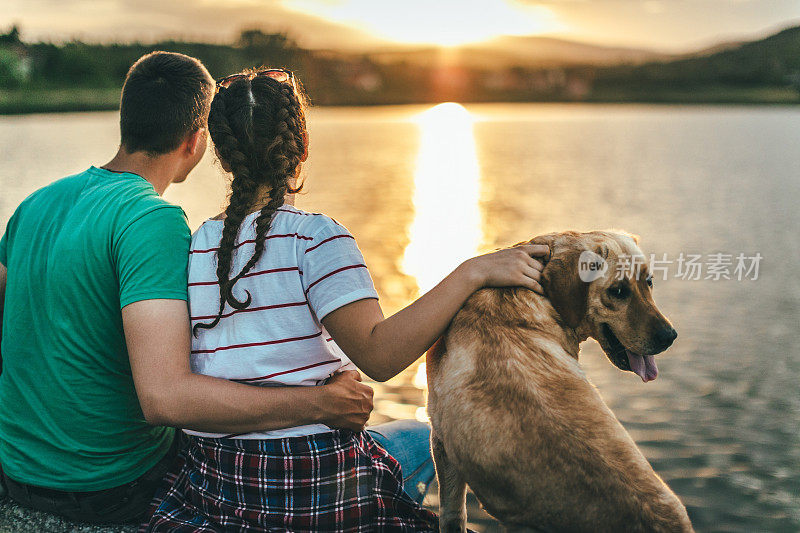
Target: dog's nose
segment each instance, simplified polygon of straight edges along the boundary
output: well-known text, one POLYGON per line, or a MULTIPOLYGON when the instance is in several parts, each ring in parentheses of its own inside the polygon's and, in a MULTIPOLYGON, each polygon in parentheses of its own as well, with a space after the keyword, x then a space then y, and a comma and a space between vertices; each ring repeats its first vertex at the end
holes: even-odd
POLYGON ((677 337, 677 332, 673 327, 669 326, 665 326, 657 331, 655 337, 657 344, 663 349, 668 348, 674 341, 677 337))

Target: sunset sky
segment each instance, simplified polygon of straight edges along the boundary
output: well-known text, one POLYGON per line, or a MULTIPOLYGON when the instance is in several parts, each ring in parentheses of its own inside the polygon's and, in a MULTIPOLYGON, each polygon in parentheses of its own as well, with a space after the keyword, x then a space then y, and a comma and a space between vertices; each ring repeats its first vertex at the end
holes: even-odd
POLYGON ((287 31, 305 46, 320 48, 370 48, 395 43, 453 45, 475 42, 502 35, 548 35, 601 44, 651 48, 668 51, 683 51, 741 38, 754 38, 800 22, 800 1, 796 0, 4 0, 0 14, 0 29, 19 23, 25 40, 79 38, 92 41, 140 39, 146 41, 167 37, 175 37, 214 41, 230 41, 245 27, 287 31))

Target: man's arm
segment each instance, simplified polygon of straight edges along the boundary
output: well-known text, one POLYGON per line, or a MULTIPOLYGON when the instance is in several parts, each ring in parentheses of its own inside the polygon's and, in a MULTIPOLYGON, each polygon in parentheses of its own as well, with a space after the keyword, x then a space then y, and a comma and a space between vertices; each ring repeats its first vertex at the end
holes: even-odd
POLYGON ((356 372, 344 372, 336 376, 326 385, 314 387, 259 387, 192 373, 189 359, 191 346, 190 323, 186 301, 181 300, 153 299, 133 303, 122 308, 123 324, 135 386, 145 418, 150 424, 171 426, 216 433, 243 433, 260 430, 271 430, 321 422, 330 426, 358 430, 362 429, 372 409, 372 388, 357 382, 361 380, 356 372))

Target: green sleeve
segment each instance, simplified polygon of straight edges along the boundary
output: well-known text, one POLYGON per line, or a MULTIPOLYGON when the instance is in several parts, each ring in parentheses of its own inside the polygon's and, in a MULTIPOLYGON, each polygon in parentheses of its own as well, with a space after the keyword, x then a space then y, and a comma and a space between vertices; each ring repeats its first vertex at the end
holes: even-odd
POLYGON ((154 299, 169 299, 188 300, 187 287, 187 268, 191 235, 183 211, 177 206, 166 205, 148 212, 137 219, 124 229, 113 245, 120 292, 120 308, 141 300, 154 299))
POLYGON ((17 215, 18 209, 11 217, 8 221, 5 231, 3 235, 0 239, 0 263, 7 267, 8 265, 8 256, 9 236, 12 231, 12 226, 17 215))
POLYGON ((0 239, 0 264, 1 264, 7 267, 8 262, 7 257, 7 230, 0 239))

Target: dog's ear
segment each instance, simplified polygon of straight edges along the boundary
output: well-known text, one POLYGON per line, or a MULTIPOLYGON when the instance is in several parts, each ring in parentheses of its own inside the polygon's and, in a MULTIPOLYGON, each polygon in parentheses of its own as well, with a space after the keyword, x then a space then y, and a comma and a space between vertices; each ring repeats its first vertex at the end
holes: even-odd
POLYGON ((548 246, 550 252, 548 255, 548 260, 553 257, 554 248, 558 234, 556 233, 551 233, 549 234, 541 235, 534 238, 529 241, 522 242, 517 244, 527 244, 544 245, 548 246))
MULTIPOLYGON (((581 250, 568 247, 565 251, 558 250, 550 259, 542 273, 542 285, 549 300, 562 319, 564 323, 570 327, 577 327, 582 321, 586 313, 588 304, 588 290, 589 284, 581 280, 579 274, 579 259, 581 250)), ((551 247, 551 254, 555 251, 551 247)))

